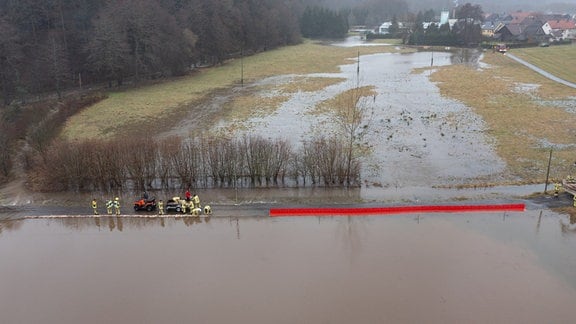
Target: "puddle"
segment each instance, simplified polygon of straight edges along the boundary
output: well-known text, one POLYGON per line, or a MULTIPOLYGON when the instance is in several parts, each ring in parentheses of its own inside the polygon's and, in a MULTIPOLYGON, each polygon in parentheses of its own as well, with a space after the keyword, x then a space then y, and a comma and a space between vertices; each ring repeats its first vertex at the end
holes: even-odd
POLYGON ((576 227, 561 216, 545 211, 533 210, 521 213, 405 215, 397 216, 314 218, 216 217, 206 220, 179 219, 79 218, 56 220, 25 220, 0 223, 0 309, 3 323, 152 323, 175 322, 208 323, 280 323, 485 322, 534 323, 573 322, 572 302, 576 297, 576 254, 576 227))

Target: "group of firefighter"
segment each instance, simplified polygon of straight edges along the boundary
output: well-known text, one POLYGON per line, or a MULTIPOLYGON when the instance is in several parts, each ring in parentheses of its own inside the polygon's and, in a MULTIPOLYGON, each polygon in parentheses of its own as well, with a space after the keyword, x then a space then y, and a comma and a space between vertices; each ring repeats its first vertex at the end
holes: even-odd
MULTIPOLYGON (((106 210, 108 215, 112 215, 114 211, 115 216, 116 215, 120 215, 121 214, 120 207, 120 202, 118 197, 116 197, 116 198, 108 200, 106 203, 106 210)), ((96 198, 94 198, 91 203, 92 208, 94 213, 94 215, 99 215, 98 208, 98 204, 96 198)))
MULTIPOLYGON (((196 194, 192 195, 189 189, 185 192, 185 200, 179 200, 180 206, 181 204, 182 213, 188 213, 188 212, 192 215, 199 215, 201 210, 200 197, 196 194)), ((111 214, 120 215, 121 214, 120 207, 120 202, 118 197, 108 200, 106 203, 106 210, 108 215, 113 215, 111 214)), ((96 198, 94 198, 91 203, 94 215, 99 215, 98 208, 98 204, 96 198)), ((159 200, 157 206, 159 215, 164 215, 165 213, 163 200, 159 200)), ((211 207, 207 205, 204 208, 204 214, 211 214, 211 207)), ((145 191, 145 193, 146 200, 149 197, 145 191)))
MULTIPOLYGON (((180 206, 181 204, 182 213, 188 213, 188 212, 193 215, 199 215, 201 210, 200 197, 196 194, 191 194, 190 190, 185 191, 185 199, 183 200, 179 200, 180 206)), ((206 209, 205 207, 205 212, 208 213, 206 209)))
MULTIPOLYGON (((560 182, 556 181, 554 184, 554 198, 559 198, 559 193, 562 188, 562 184, 560 182)), ((576 182, 576 178, 575 180, 571 175, 568 175, 566 179, 566 181, 571 183, 576 182)), ((574 195, 573 198, 573 206, 576 207, 576 195, 574 195)))

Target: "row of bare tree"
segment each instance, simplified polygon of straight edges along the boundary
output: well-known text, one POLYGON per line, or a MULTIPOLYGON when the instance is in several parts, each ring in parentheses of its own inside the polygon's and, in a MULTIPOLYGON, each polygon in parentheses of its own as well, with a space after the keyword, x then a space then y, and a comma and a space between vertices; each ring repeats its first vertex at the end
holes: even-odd
POLYGON ((246 136, 238 139, 187 138, 173 137, 159 140, 145 139, 124 139, 126 140, 69 142, 58 141, 50 146, 43 158, 39 158, 33 175, 38 190, 67 191, 83 191, 100 190, 106 192, 125 189, 142 190, 159 189, 226 187, 294 186, 305 185, 338 186, 356 186, 360 184, 360 162, 355 158, 350 169, 346 144, 336 138, 319 137, 303 142, 300 148, 296 150, 285 140, 274 140, 253 136, 246 136))

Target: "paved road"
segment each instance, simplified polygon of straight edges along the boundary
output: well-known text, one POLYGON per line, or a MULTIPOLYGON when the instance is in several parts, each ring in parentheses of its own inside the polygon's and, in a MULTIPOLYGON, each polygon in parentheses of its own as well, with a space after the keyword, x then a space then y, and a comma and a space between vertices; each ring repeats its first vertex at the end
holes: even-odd
POLYGON ((554 81, 565 85, 576 89, 576 84, 557 77, 536 66, 525 61, 513 55, 508 52, 506 56, 522 64, 540 74, 554 81))

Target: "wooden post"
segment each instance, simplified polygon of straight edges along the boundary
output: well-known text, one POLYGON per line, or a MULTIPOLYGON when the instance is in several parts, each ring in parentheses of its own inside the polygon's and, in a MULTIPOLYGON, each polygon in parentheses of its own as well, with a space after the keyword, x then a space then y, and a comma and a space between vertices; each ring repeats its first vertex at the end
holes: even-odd
POLYGON ((547 189, 549 177, 550 169, 552 154, 552 149, 550 149, 548 165, 547 170, 546 180, 544 194, 548 193, 547 192, 547 189))

